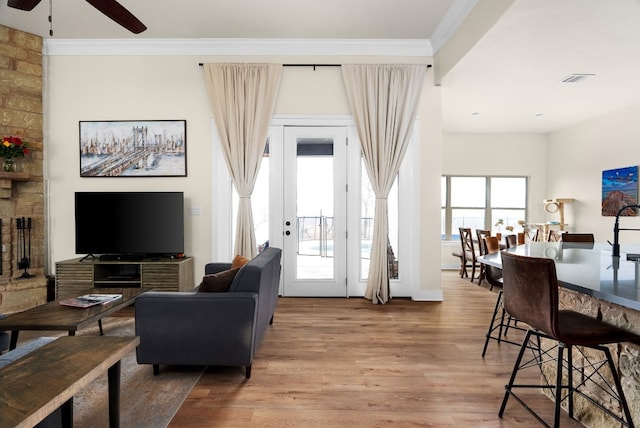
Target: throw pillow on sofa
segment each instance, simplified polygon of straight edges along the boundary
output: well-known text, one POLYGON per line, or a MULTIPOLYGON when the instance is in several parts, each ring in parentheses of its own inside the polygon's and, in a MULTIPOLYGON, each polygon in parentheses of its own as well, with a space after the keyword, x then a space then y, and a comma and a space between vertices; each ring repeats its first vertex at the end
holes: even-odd
POLYGON ((232 262, 231 267, 231 269, 240 268, 250 261, 250 260, 240 255, 236 255, 232 262))
POLYGON ((239 267, 223 271, 217 273, 204 276, 202 281, 198 288, 198 292, 226 292, 228 289, 240 268, 239 267))

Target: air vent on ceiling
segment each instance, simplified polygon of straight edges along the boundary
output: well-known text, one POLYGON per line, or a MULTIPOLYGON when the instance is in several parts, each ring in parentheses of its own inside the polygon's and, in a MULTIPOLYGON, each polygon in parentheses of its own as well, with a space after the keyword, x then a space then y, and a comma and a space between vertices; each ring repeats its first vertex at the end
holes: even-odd
POLYGON ((594 74, 579 74, 575 73, 577 74, 572 74, 568 76, 561 81, 564 83, 581 83, 585 81, 594 76, 596 75, 594 74))

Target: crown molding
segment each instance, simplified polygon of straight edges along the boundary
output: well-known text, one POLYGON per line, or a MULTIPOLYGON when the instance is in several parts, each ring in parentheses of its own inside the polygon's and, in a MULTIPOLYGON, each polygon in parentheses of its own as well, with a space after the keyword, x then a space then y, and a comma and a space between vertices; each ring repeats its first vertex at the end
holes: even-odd
POLYGON ((446 42, 452 35, 475 6, 478 2, 478 0, 456 0, 452 6, 449 9, 431 36, 432 48, 433 53, 437 52, 446 42))
POLYGON ((110 55, 191 56, 195 55, 212 56, 243 55, 266 55, 273 56, 284 55, 307 56, 327 55, 346 56, 388 56, 429 57, 433 55, 431 43, 428 39, 45 39, 43 46, 43 54, 49 56, 65 55, 94 56, 110 55))

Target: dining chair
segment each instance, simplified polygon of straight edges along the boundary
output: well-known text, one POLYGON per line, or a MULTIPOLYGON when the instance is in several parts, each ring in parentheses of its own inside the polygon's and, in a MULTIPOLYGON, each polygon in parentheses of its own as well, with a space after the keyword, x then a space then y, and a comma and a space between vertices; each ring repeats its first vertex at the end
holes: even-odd
POLYGON ((558 242, 562 241, 562 237, 561 233, 555 230, 549 230, 547 237, 547 242, 558 242))
MULTIPOLYGON (((517 321, 506 312, 503 305, 503 288, 502 269, 487 265, 485 273, 487 281, 490 285, 490 292, 494 287, 499 288, 494 309, 486 335, 482 353, 484 359, 490 340, 494 340, 499 343, 503 342, 515 345, 520 345, 520 342, 516 342, 505 337, 510 327, 521 331, 527 331, 517 325, 517 321)), ((496 237, 486 237, 484 243, 486 254, 494 254, 500 252, 500 247, 499 242, 496 237)))
POLYGON ((459 230, 463 256, 464 254, 464 266, 465 276, 468 276, 467 272, 467 268, 471 268, 470 282, 473 282, 475 278, 476 268, 480 269, 479 268, 479 263, 476 257, 475 245, 473 241, 472 233, 470 228, 464 228, 460 227, 459 230))
POLYGON ((538 228, 535 228, 531 229, 526 229, 524 233, 525 233, 525 241, 530 242, 535 242, 539 240, 539 230, 538 228))
POLYGON ((463 278, 468 275, 466 271, 466 265, 464 257, 464 254, 462 250, 455 250, 451 252, 452 256, 453 256, 459 259, 460 263, 460 267, 459 272, 460 278, 463 278))
MULTIPOLYGON (((477 240, 478 246, 478 256, 481 256, 485 254, 485 248, 484 241, 485 237, 491 236, 491 230, 476 229, 477 240)), ((478 285, 481 285, 482 281, 485 277, 485 265, 481 263, 479 267, 480 269, 478 279, 478 285)))
POLYGON ((521 245, 525 244, 525 233, 523 232, 518 232, 517 235, 517 245, 521 245))
MULTIPOLYGON (((487 281, 490 285, 490 291, 493 290, 493 287, 502 287, 502 276, 501 269, 491 266, 486 266, 486 277, 487 281)), ((500 252, 500 244, 497 237, 488 236, 482 239, 483 244, 484 254, 494 254, 500 252)))
POLYGON ((452 251, 452 256, 459 258, 460 262, 460 268, 459 272, 460 278, 464 278, 468 276, 467 268, 468 266, 465 255, 465 243, 462 228, 459 228, 460 249, 452 251))
POLYGON ((480 256, 484 254, 484 245, 482 244, 485 237, 487 237, 491 236, 491 230, 476 229, 476 233, 478 241, 479 252, 480 256))
MULTIPOLYGON (((572 310, 560 310, 558 286, 555 263, 552 259, 524 256, 502 252, 503 294, 505 310, 514 317, 530 326, 523 341, 509 380, 505 388, 505 393, 499 412, 499 418, 503 416, 508 399, 512 396, 543 425, 551 426, 523 401, 523 397, 516 393, 516 389, 529 390, 533 388, 550 390, 555 403, 553 427, 559 427, 561 405, 565 400, 569 417, 574 418, 574 394, 578 394, 592 402, 619 423, 633 427, 633 421, 609 348, 603 345, 627 342, 640 343, 640 337, 634 333, 572 310), (616 406, 609 402, 605 408, 587 395, 584 386, 593 386, 599 391, 606 391, 607 401, 616 401, 623 412, 614 412, 616 406), (543 381, 535 384, 516 383, 516 376, 526 368, 539 368, 541 376, 534 377, 543 381), (600 355, 592 350, 604 353, 605 361, 593 361, 600 355), (555 379, 551 379, 554 370, 551 365, 555 362, 555 379), (611 373, 600 373, 607 366, 611 373), (530 351, 532 356, 525 357, 525 351, 530 351), (585 353, 585 347, 591 351, 585 353)), ((610 427, 614 421, 609 421, 610 427)))
POLYGON ((460 249, 452 251, 452 255, 460 260, 460 268, 459 272, 460 278, 464 278, 468 277, 468 273, 467 268, 472 267, 467 260, 466 256, 465 245, 465 236, 463 230, 463 228, 459 228, 460 249))
POLYGON ((561 236, 563 242, 587 243, 594 243, 595 241, 594 234, 590 233, 572 233, 564 232, 561 236))
POLYGON ((510 234, 505 237, 506 248, 508 249, 517 246, 517 235, 513 234, 510 234))
POLYGON ((562 249, 568 249, 572 248, 575 249, 591 249, 594 247, 595 241, 594 235, 590 233, 562 233, 562 249))

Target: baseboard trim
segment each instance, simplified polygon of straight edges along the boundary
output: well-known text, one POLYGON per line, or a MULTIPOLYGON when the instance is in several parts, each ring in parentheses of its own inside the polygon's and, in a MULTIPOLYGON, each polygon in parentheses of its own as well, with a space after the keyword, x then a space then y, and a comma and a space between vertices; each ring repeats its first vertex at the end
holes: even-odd
POLYGON ((411 297, 413 301, 444 301, 442 290, 416 290, 411 297))

